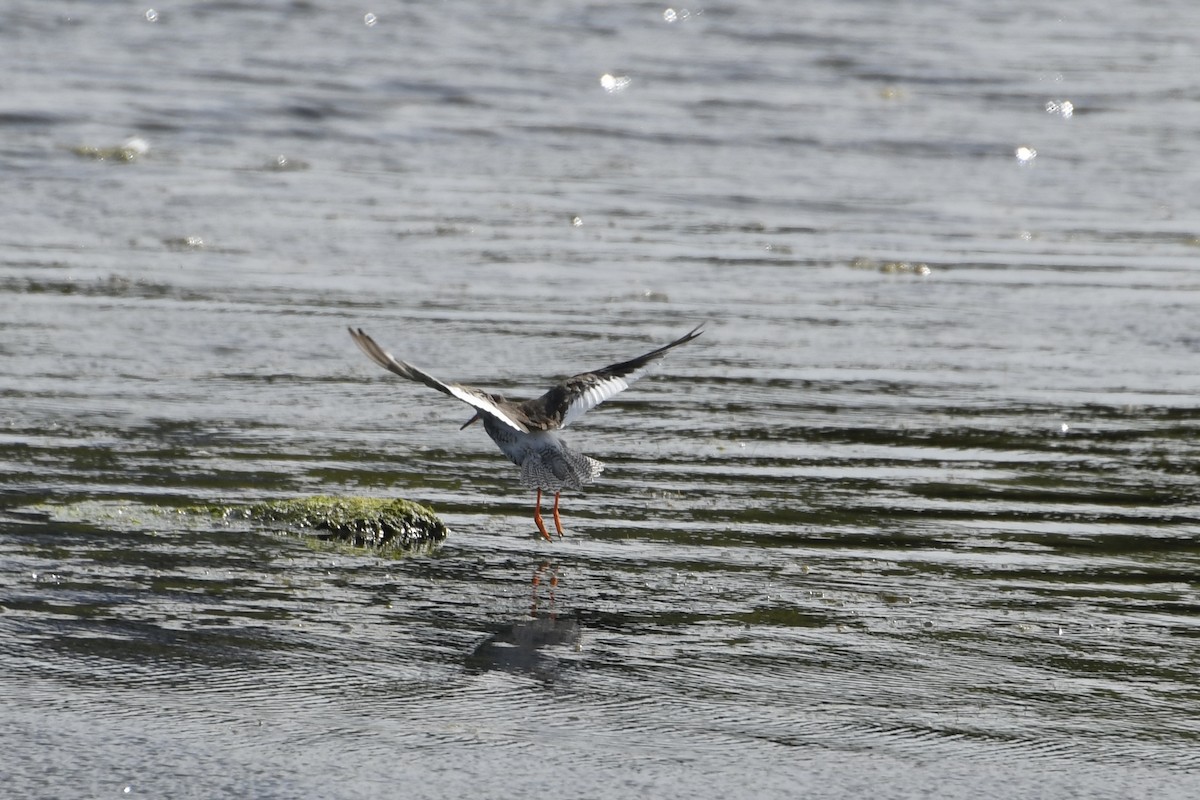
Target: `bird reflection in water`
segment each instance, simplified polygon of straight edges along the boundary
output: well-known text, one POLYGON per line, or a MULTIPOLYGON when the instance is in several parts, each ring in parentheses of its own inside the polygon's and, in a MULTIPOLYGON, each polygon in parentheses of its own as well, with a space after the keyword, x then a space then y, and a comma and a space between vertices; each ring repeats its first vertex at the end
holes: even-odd
POLYGON ((548 649, 568 644, 572 653, 581 649, 581 629, 576 616, 560 618, 554 607, 559 578, 557 566, 544 560, 534 571, 532 579, 532 600, 528 618, 521 618, 490 636, 475 648, 467 659, 467 666, 478 671, 500 670, 506 672, 530 674, 544 681, 553 681, 559 674, 563 666, 560 655, 548 649), (539 610, 544 602, 548 610, 539 610))

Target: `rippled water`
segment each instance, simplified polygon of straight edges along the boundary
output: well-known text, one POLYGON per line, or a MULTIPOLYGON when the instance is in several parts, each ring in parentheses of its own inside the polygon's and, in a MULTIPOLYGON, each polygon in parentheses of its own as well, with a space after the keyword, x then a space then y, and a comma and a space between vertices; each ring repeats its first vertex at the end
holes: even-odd
POLYGON ((1106 9, 862 3, 750 3, 685 11, 634 4, 424 5, 362 10, 317 3, 197 3, 155 10, 113 3, 15 2, 0 10, 0 158, 9 191, 0 196, 0 770, 13 797, 456 797, 554 791, 578 797, 1193 797, 1200 791, 1198 365, 1200 115, 1194 101, 1196 6, 1178 1, 1106 9), (570 443, 609 465, 598 485, 562 499, 566 539, 541 543, 514 471, 454 401, 376 369, 345 333, 354 324, 434 374, 519 396, 540 392, 551 379, 643 353, 705 320, 708 332, 569 432, 570 443), (177 508, 315 493, 406 497, 433 505, 453 530, 440 548, 393 561, 176 512, 177 508))

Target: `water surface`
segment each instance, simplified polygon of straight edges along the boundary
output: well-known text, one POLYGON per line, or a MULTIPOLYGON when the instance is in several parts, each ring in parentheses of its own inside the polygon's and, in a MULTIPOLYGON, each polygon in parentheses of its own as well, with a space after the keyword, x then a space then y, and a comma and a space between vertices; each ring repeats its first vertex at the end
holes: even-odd
POLYGON ((693 10, 573 2, 500 10, 486 4, 363 10, 308 3, 200 3, 150 12, 121 4, 17 2, 0 11, 0 160, 9 190, 0 197, 0 646, 1 770, 16 797, 454 797, 564 790, 577 797, 847 797, 1194 797, 1200 788, 1198 392, 1196 164, 1200 123, 1194 100, 1196 8, 1184 2, 1104 10, 1013 6, 753 3, 693 10), (562 499, 567 538, 541 543, 515 472, 454 401, 380 371, 357 352, 344 328, 361 325, 392 351, 442 377, 526 397, 562 376, 645 353, 705 320, 708 332, 569 432, 571 444, 609 465, 598 485, 562 499), (432 505, 453 529, 442 547, 391 561, 175 512, 178 508, 316 493, 405 497, 432 505), (113 151, 133 136, 147 148, 129 162, 113 151))

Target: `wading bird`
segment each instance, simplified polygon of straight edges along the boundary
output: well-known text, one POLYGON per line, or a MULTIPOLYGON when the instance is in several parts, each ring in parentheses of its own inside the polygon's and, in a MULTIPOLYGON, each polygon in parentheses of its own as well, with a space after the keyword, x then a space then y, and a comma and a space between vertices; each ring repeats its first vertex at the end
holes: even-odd
POLYGON ((688 333, 664 346, 631 360, 575 375, 559 382, 538 398, 521 401, 509 400, 499 395, 461 384, 444 382, 385 351, 361 329, 350 328, 350 334, 360 349, 376 364, 406 379, 421 383, 466 403, 475 409, 475 414, 462 428, 482 419, 484 429, 509 460, 519 467, 521 484, 537 490, 534 521, 545 540, 551 539, 541 515, 542 491, 554 493, 553 518, 558 535, 564 535, 559 510, 559 495, 564 488, 579 490, 596 479, 605 468, 601 462, 570 449, 559 432, 592 408, 622 391, 643 375, 651 364, 666 355, 670 350, 699 336, 703 326, 698 326, 688 333))

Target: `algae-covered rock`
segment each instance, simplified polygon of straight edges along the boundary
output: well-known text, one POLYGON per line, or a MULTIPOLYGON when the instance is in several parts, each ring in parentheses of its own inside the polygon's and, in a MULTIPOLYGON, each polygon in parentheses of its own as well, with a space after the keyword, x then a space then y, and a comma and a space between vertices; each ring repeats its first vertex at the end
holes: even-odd
POLYGON ((322 539, 334 539, 354 546, 391 550, 406 550, 420 545, 445 540, 448 529, 430 508, 403 499, 347 498, 327 496, 310 497, 266 502, 247 507, 244 512, 249 518, 287 527, 307 529, 322 539))
POLYGON ((311 540, 369 550, 379 555, 396 556, 440 542, 448 536, 447 528, 430 508, 405 500, 316 496, 239 505, 213 504, 183 506, 151 505, 137 500, 86 500, 64 503, 45 502, 21 508, 2 508, 4 515, 86 525, 112 531, 167 533, 204 532, 215 528, 283 532, 303 535, 311 540))

